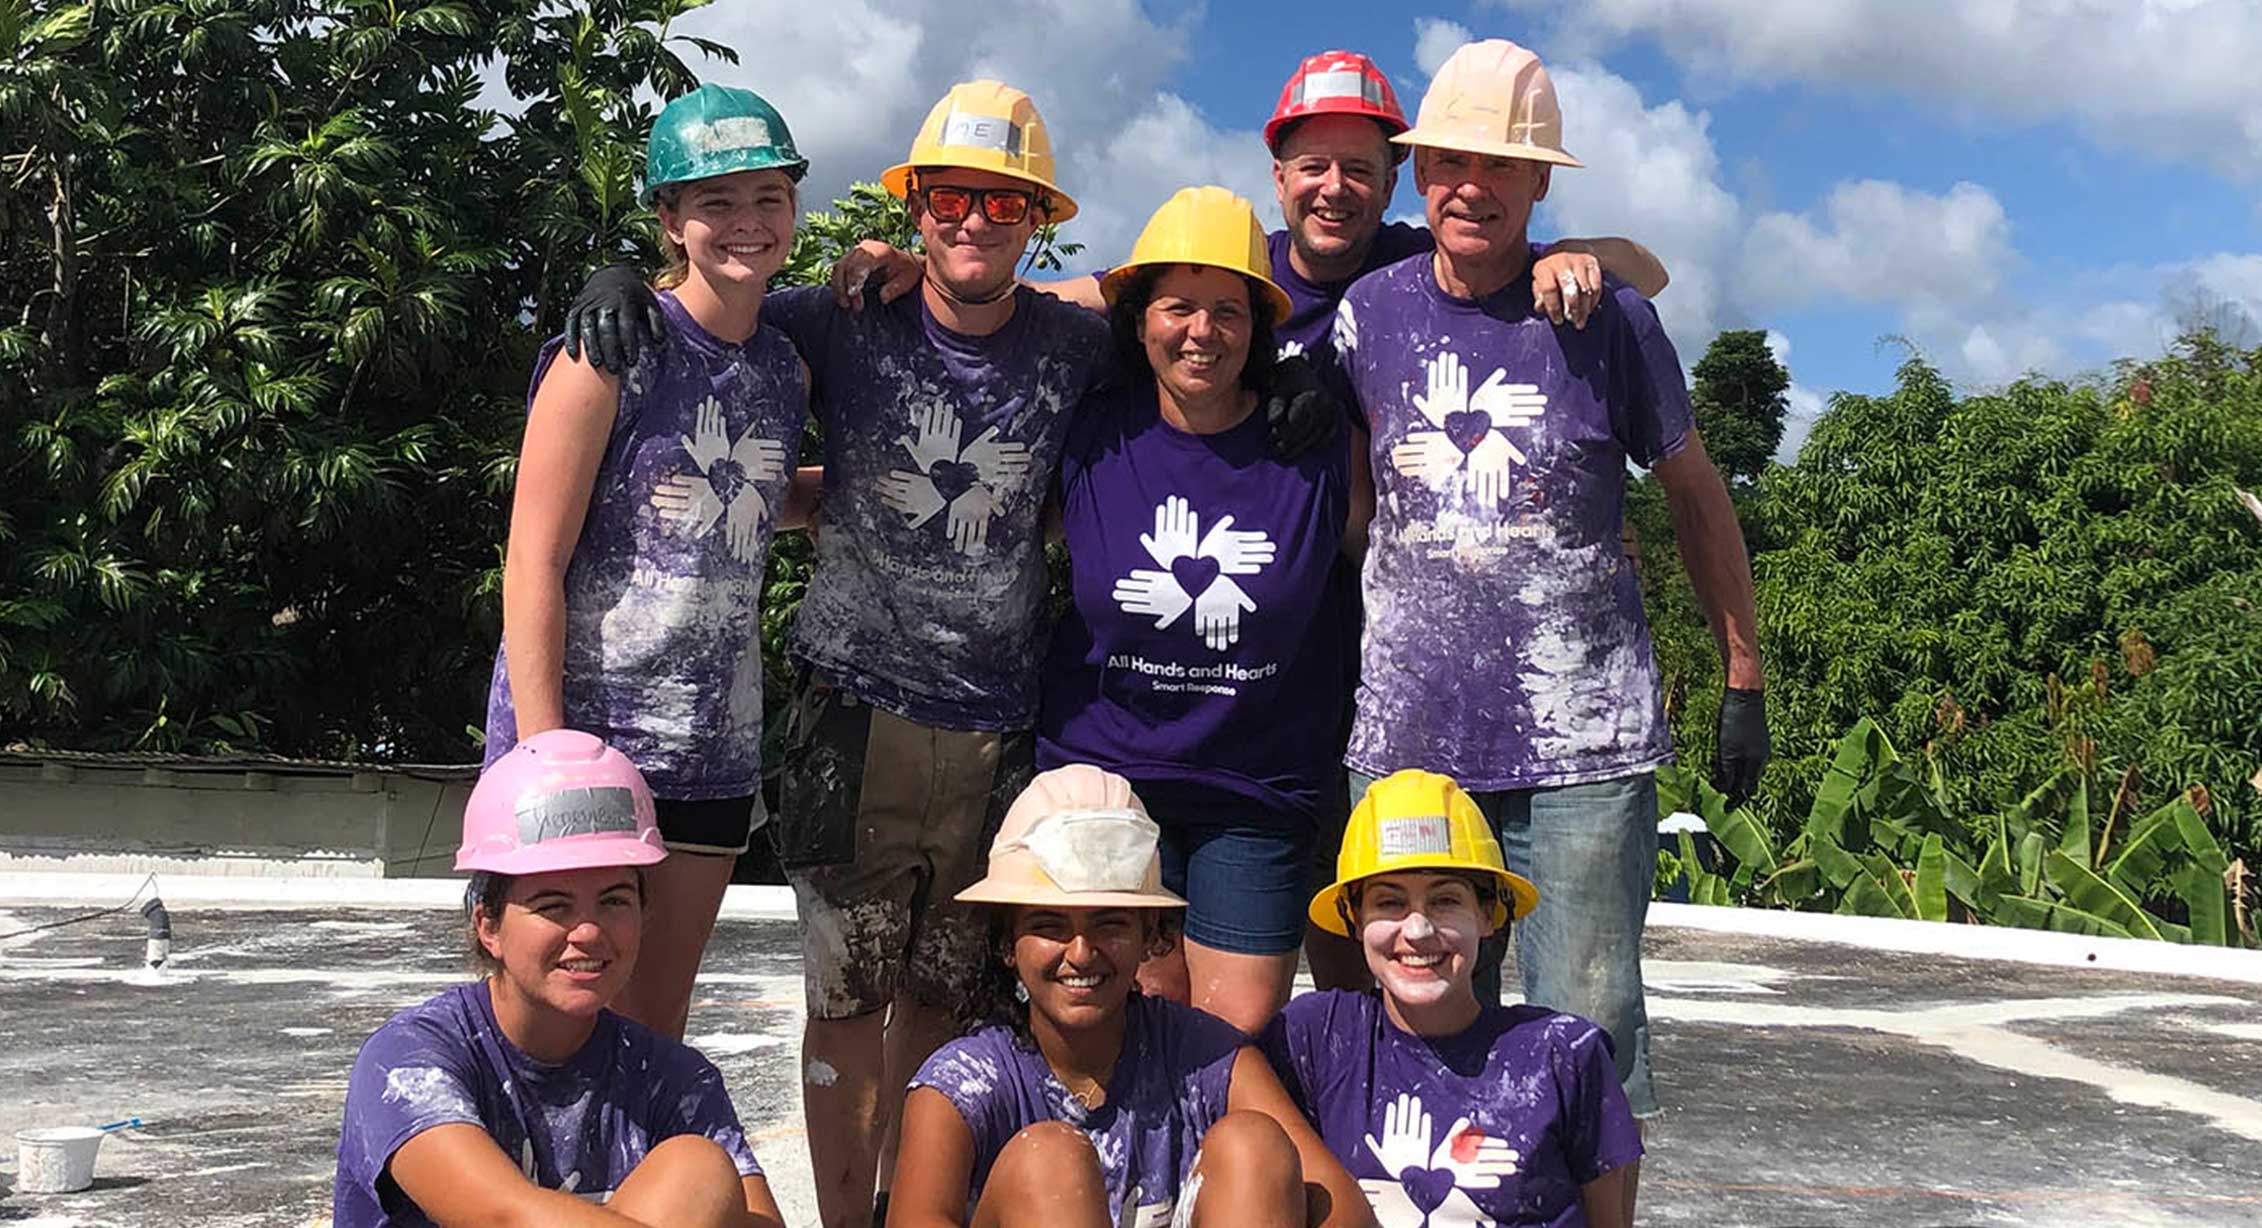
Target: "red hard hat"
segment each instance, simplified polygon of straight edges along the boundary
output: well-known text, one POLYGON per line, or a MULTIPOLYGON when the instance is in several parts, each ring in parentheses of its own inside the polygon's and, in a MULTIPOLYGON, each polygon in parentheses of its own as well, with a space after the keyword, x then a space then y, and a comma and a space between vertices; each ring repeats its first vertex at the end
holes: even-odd
MULTIPOLYGON (((1282 131, 1294 121, 1320 114, 1347 114, 1371 118, 1382 128, 1385 138, 1397 135, 1409 126, 1388 79, 1370 58, 1358 53, 1334 49, 1305 58, 1284 86, 1278 105, 1262 131, 1267 147, 1277 152, 1282 131)), ((1406 146, 1393 147, 1397 158, 1404 159, 1406 146)))

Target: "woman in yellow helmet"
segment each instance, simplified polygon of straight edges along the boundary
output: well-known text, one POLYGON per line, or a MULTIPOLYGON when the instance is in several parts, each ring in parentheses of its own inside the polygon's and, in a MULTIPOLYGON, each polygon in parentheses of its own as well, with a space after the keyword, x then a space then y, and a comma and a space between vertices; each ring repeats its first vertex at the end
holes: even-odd
POLYGON ((1354 500, 1353 451, 1343 438, 1285 460, 1272 454, 1259 404, 1272 379, 1275 326, 1289 306, 1272 275, 1264 232, 1249 202, 1216 186, 1180 190, 1151 217, 1128 262, 1105 277, 1118 380, 1077 407, 1061 466, 1059 490, 1075 603, 1058 627, 1043 672, 1037 764, 1096 763, 1135 781, 1161 826, 1164 882, 1189 900, 1184 945, 1142 975, 1153 991, 1201 1007, 1252 1034, 1286 1001, 1297 962, 1317 819, 1340 778, 1329 754, 1346 699, 1340 682, 1349 645, 1323 599, 1354 500))
POLYGON ((1377 990, 1310 993, 1288 1004, 1260 1040, 1283 1083, 1366 1194, 1382 1228, 1419 1228, 1423 1224, 1484 1223, 1631 1228, 1631 1166, 1643 1154, 1640 1137, 1613 1065, 1609 1036, 1588 1020, 1536 1006, 1481 1006, 1471 984, 1479 941, 1529 912, 1539 898, 1531 882, 1507 870, 1498 844, 1476 803, 1449 777, 1408 769, 1374 783, 1349 820, 1334 882, 1317 893, 1308 906, 1312 924, 1360 942, 1377 990))

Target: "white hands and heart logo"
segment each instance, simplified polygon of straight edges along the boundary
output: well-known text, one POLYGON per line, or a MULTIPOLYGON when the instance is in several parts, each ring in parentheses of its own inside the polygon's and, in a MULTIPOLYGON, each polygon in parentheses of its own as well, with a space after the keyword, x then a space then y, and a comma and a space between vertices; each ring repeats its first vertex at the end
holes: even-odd
POLYGON ((1500 1139, 1488 1137, 1465 1115, 1456 1120, 1432 1146, 1433 1120, 1417 1094, 1405 1093, 1386 1106, 1381 1137, 1367 1133, 1364 1144, 1394 1181, 1360 1180, 1383 1228, 1492 1228, 1497 1222, 1483 1214, 1467 1192, 1493 1190, 1520 1170, 1521 1153, 1500 1139))
POLYGON ((1194 614, 1192 633, 1213 650, 1224 651, 1239 640, 1241 614, 1255 612, 1257 603, 1230 577, 1255 575, 1274 560, 1276 546, 1263 531, 1234 530, 1232 515, 1221 516, 1205 535, 1200 531, 1199 516, 1184 497, 1171 495, 1156 510, 1154 532, 1139 537, 1156 569, 1136 568, 1116 581, 1112 596, 1126 612, 1154 616, 1156 629, 1166 629, 1191 607, 1194 614))
POLYGON ((760 527, 771 514, 759 485, 784 477, 786 453, 783 441, 757 437, 753 424, 734 442, 730 438, 721 403, 711 395, 697 408, 692 436, 678 436, 696 471, 671 476, 656 483, 651 501, 661 516, 692 536, 704 536, 722 522, 731 556, 741 563, 755 563, 760 552, 760 527))
POLYGON ((1448 351, 1426 362, 1427 393, 1415 395, 1414 403, 1431 427, 1411 431, 1392 448, 1391 461, 1400 473, 1440 490, 1465 470, 1470 493, 1481 505, 1492 506, 1507 496, 1512 464, 1529 464, 1529 458, 1508 439, 1504 428, 1529 426, 1543 414, 1548 400, 1535 384, 1508 384, 1506 370, 1497 367, 1481 386, 1470 391, 1470 373, 1457 354, 1448 351))
POLYGON ((980 554, 985 548, 992 518, 1001 511, 1002 485, 1027 475, 1032 461, 1027 444, 999 439, 995 425, 960 448, 961 422, 955 411, 941 404, 912 412, 914 433, 896 438, 918 468, 893 470, 879 481, 879 494, 883 503, 907 517, 909 527, 916 529, 947 509, 946 536, 962 554, 980 554))

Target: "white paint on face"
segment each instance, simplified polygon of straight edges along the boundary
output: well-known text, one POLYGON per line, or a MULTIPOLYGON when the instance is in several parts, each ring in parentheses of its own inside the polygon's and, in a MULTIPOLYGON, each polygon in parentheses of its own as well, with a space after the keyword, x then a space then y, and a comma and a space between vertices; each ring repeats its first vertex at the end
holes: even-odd
POLYGON ((805 1066, 805 1081, 815 1087, 831 1087, 835 1085, 839 1077, 837 1069, 821 1059, 812 1059, 805 1066))

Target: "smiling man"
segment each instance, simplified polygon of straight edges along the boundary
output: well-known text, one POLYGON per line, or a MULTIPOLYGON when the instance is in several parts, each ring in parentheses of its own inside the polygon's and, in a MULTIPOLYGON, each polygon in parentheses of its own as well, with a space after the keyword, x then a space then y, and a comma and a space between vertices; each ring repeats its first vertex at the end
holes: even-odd
POLYGON ((824 528, 791 643, 804 680, 791 713, 781 809, 772 830, 803 921, 807 1012, 804 1092, 819 1213, 826 1228, 860 1228, 874 1221, 874 1174, 907 1080, 950 1031, 948 1013, 979 973, 985 936, 951 896, 981 876, 984 837, 1030 775, 1041 605, 1047 586, 1040 515, 1073 407, 1097 379, 1107 344, 1102 319, 1016 283, 1017 266, 1038 225, 1072 218, 1077 206, 1056 184, 1049 134, 1024 92, 991 80, 957 84, 930 112, 905 161, 881 177, 910 207, 929 259, 920 293, 850 311, 822 287, 776 294, 770 315, 793 340, 811 371, 812 407, 824 426, 824 528))
MULTIPOLYGON (((1332 337, 1339 370, 1368 426, 1377 505, 1365 567, 1363 677, 1347 760, 1356 784, 1414 767, 1457 777, 1497 829, 1510 870, 1537 883, 1542 903, 1515 933, 1527 1000, 1594 1019, 1613 1035, 1618 1070, 1635 1113, 1655 1113, 1638 948, 1656 861, 1654 769, 1672 758, 1638 582, 1620 544, 1627 462, 1652 468, 1667 493, 1684 561, 1722 649, 1730 689, 1720 741, 1738 773, 1755 777, 1766 753, 1749 563, 1728 495, 1695 430, 1682 369, 1651 305, 1631 288, 1612 282, 1583 331, 1552 323, 1533 309, 1528 221, 1556 169, 1580 165, 1563 147, 1560 110, 1546 72, 1532 52, 1500 39, 1462 46, 1435 77, 1414 127, 1394 139, 1409 148, 1435 247, 1360 279, 1343 298, 1332 337)), ((1479 1000, 1498 1001, 1498 949, 1480 959, 1479 1000)))

